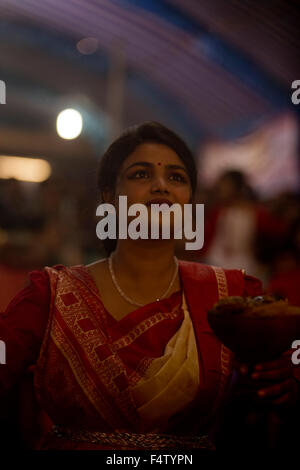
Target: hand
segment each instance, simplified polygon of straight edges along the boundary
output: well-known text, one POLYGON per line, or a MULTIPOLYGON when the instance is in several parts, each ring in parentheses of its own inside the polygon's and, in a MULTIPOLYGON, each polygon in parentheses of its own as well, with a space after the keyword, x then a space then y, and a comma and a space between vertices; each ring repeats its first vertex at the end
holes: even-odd
MULTIPOLYGON (((282 355, 279 359, 262 363, 256 364, 250 376, 254 383, 256 383, 259 388, 256 395, 263 400, 268 400, 274 405, 289 408, 295 406, 300 396, 300 389, 298 381, 294 378, 293 371, 294 368, 291 359, 291 354, 294 350, 289 350, 282 355), (259 381, 270 381, 270 385, 268 386, 264 383, 263 387, 259 387, 259 381)), ((245 364, 241 364, 240 371, 243 374, 248 374, 248 366, 245 364)))

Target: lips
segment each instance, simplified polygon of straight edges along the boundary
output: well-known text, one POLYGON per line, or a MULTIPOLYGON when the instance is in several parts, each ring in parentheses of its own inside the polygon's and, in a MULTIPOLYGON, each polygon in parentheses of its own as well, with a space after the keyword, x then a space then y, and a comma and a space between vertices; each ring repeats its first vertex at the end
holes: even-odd
POLYGON ((158 199, 153 199, 147 202, 146 205, 147 206, 149 207, 150 206, 153 204, 157 204, 159 205, 164 204, 168 204, 166 205, 171 206, 173 203, 170 201, 166 199, 161 199, 162 198, 158 199))

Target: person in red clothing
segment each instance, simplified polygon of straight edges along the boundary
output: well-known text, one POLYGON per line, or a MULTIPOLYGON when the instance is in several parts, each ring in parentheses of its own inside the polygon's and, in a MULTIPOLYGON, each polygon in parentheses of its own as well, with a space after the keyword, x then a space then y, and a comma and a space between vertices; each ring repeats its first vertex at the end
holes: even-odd
MULTIPOLYGON (((0 319, 0 335, 7 347, 7 363, 0 368, 0 393, 4 397, 29 368, 33 374, 34 394, 39 408, 44 414, 42 435, 35 435, 30 443, 36 449, 177 449, 210 448, 215 444, 212 431, 232 374, 234 360, 233 355, 217 338, 208 325, 206 313, 218 299, 231 295, 259 295, 262 291, 261 281, 235 269, 227 270, 197 263, 180 261, 174 256, 175 239, 128 239, 108 240, 106 247, 108 256, 89 265, 66 266, 57 265, 32 272, 29 285, 13 299, 0 319)), ((184 142, 174 133, 158 123, 146 123, 129 130, 112 143, 102 158, 99 171, 99 184, 102 200, 116 205, 119 195, 127 195, 129 205, 136 202, 145 203, 160 199, 183 205, 192 201, 196 186, 196 170, 193 156, 184 142)), ((261 365, 254 381, 265 380, 260 393, 262 402, 272 402, 276 406, 295 406, 298 399, 298 386, 289 357, 284 356, 277 361, 261 365)))
POLYGON ((282 218, 277 217, 259 203, 252 189, 249 185, 245 174, 237 170, 226 170, 217 180, 213 189, 215 203, 207 214, 205 224, 205 248, 202 252, 205 262, 212 264, 219 264, 226 268, 243 268, 250 274, 262 279, 266 277, 266 268, 261 259, 261 254, 257 252, 257 247, 264 243, 264 247, 276 242, 286 235, 288 226, 282 218))

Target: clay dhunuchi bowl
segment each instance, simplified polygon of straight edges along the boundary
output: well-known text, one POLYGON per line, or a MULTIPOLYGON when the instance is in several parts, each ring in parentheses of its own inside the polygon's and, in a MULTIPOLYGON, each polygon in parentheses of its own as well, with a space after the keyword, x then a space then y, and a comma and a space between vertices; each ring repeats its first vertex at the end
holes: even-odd
POLYGON ((289 305, 285 300, 277 300, 268 296, 261 296, 259 297, 228 297, 219 301, 207 314, 208 321, 211 328, 222 343, 234 352, 236 359, 242 362, 253 364, 278 358, 284 352, 291 348, 293 341, 300 338, 300 308, 289 305))

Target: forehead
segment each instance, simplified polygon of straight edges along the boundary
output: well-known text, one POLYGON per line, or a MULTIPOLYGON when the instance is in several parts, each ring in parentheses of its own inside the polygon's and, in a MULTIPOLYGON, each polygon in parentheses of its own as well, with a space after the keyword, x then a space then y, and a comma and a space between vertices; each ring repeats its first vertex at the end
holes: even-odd
POLYGON ((184 164, 176 152, 171 148, 166 145, 162 144, 149 142, 150 143, 144 143, 136 147, 136 148, 126 159, 123 163, 122 168, 126 167, 125 168, 135 162, 141 161, 145 161, 156 164, 160 163, 161 165, 170 164, 180 164, 181 166, 185 166, 184 164))

